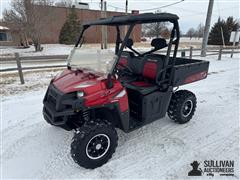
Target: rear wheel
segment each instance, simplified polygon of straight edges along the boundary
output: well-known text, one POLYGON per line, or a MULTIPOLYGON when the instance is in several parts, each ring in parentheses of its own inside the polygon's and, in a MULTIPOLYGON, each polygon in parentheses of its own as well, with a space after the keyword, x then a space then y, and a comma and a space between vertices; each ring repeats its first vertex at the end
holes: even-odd
POLYGON ((171 100, 168 110, 168 116, 173 120, 178 123, 183 124, 189 121, 190 121, 193 116, 196 109, 196 103, 197 105, 196 97, 193 93, 187 90, 182 90, 175 92, 172 97, 171 100))
POLYGON ((93 169, 98 167, 104 164, 111 158, 113 153, 114 153, 117 146, 118 137, 117 134, 116 130, 114 128, 109 122, 105 121, 101 122, 100 121, 98 122, 92 122, 91 124, 87 124, 78 129, 77 133, 74 135, 71 146, 71 154, 73 159, 77 164, 81 166, 89 169, 93 169))

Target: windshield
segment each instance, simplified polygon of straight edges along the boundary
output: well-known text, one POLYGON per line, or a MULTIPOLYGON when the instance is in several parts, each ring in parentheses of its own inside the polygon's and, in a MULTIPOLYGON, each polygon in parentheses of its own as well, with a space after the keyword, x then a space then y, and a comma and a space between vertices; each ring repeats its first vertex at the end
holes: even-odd
POLYGON ((75 47, 71 52, 68 58, 68 66, 69 66, 74 69, 84 69, 105 73, 103 74, 108 74, 112 66, 115 59, 115 56, 114 51, 110 50, 111 49, 101 50, 93 47, 85 48, 75 47))
POLYGON ((109 73, 115 59, 115 51, 114 47, 115 47, 113 43, 116 41, 114 37, 115 37, 115 27, 99 26, 90 26, 90 27, 84 30, 82 36, 81 34, 80 44, 72 50, 68 58, 68 66, 69 66, 74 69, 87 69, 108 74, 109 73), (102 34, 102 30, 107 33, 102 34), (100 42, 106 42, 105 44, 100 42))

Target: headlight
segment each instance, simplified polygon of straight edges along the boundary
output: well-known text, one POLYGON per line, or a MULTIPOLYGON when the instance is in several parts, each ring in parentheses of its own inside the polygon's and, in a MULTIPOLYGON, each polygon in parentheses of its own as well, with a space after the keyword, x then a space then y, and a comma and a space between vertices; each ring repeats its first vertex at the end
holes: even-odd
POLYGON ((77 98, 80 98, 84 96, 84 92, 80 91, 78 91, 77 94, 77 98))

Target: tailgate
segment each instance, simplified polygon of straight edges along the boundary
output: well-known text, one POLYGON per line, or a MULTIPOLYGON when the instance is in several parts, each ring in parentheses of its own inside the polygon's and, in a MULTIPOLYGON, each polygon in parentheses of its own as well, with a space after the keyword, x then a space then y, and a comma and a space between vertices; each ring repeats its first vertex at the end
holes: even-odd
POLYGON ((207 61, 201 60, 197 60, 181 58, 177 58, 176 60, 176 64, 174 68, 173 83, 173 87, 174 87, 190 83, 203 79, 205 79, 207 76, 209 66, 209 62, 207 61))

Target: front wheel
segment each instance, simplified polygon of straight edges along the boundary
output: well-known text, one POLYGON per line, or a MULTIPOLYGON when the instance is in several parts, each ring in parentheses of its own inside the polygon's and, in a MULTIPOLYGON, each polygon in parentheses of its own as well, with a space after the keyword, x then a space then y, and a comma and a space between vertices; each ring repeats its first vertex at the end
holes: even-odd
POLYGON ((191 92, 187 90, 180 90, 176 92, 172 96, 168 110, 168 115, 170 118, 171 119, 178 123, 183 124, 189 121, 190 121, 193 116, 196 109, 197 99, 196 101, 196 96, 191 92))
POLYGON ((78 129, 77 133, 74 135, 71 146, 71 155, 74 161, 79 165, 88 169, 93 169, 98 167, 104 164, 111 158, 113 153, 114 153, 117 146, 118 137, 116 131, 109 122, 105 121, 100 122, 99 120, 99 122, 95 122, 90 124, 87 124, 78 129))

